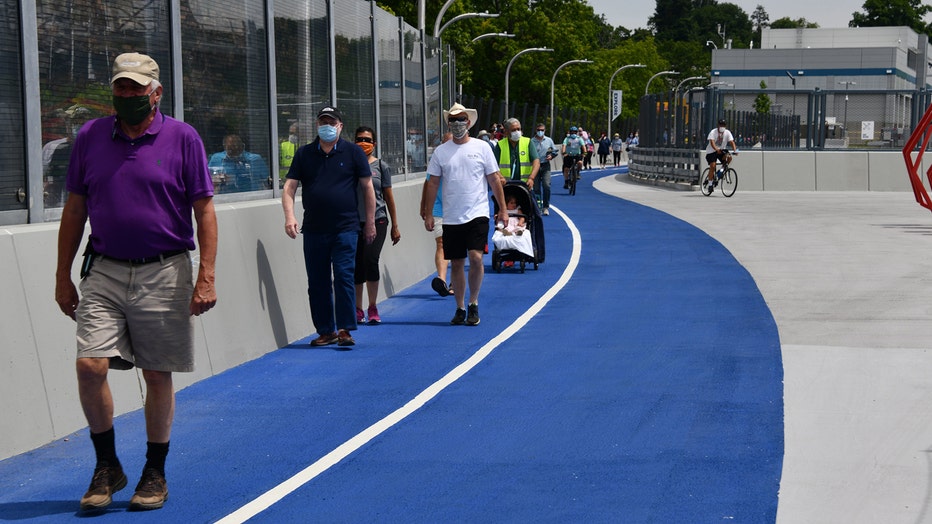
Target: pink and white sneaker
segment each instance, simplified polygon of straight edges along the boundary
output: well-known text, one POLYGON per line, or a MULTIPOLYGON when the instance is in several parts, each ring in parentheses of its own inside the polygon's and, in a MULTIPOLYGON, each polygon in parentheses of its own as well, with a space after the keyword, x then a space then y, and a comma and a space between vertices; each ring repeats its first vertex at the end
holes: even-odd
POLYGON ((367 311, 368 317, 368 324, 377 324, 382 323, 377 309, 375 305, 369 306, 367 311))

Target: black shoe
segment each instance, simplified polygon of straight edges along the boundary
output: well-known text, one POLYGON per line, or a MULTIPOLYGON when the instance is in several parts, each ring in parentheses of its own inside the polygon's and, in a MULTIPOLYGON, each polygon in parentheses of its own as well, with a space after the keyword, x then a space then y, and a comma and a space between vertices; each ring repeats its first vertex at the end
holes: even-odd
POLYGON ((447 285, 442 279, 438 277, 434 277, 431 282, 431 286, 434 291, 438 293, 441 297, 445 297, 451 294, 447 285))
POLYGON ((463 325, 466 321, 467 317, 467 313, 465 309, 457 308, 456 312, 454 316, 450 322, 453 325, 463 325))
POLYGON ((80 509, 83 511, 103 509, 112 503, 112 495, 126 486, 127 482, 127 478, 120 466, 114 467, 105 466, 96 468, 91 482, 89 488, 80 501, 80 509))
POLYGON ((155 468, 150 467, 144 469, 143 473, 129 504, 128 510, 133 511, 152 510, 162 508, 168 497, 167 483, 163 474, 155 468))
POLYGON ((468 307, 468 312, 466 320, 466 323, 471 326, 478 325, 480 322, 478 308, 478 304, 469 304, 468 307))

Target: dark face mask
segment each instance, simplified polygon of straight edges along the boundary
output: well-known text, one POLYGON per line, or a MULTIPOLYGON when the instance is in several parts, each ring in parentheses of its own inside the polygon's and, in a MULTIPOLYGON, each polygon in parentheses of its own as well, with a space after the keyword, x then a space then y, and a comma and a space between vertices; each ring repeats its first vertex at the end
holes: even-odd
POLYGON ((131 126, 141 123, 151 112, 153 108, 149 103, 150 95, 140 95, 142 96, 124 97, 113 96, 113 105, 120 120, 131 126))

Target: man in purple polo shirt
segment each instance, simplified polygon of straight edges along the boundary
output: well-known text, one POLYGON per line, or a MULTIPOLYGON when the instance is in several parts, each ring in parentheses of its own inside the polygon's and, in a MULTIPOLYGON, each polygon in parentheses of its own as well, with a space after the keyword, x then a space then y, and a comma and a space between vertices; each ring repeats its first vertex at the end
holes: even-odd
POLYGON ((203 314, 215 305, 214 267, 217 247, 217 223, 212 199, 213 189, 203 142, 192 127, 159 112, 163 91, 156 62, 145 54, 125 53, 115 58, 111 83, 116 114, 88 122, 76 137, 67 176, 68 197, 60 221, 55 298, 62 312, 77 321, 77 371, 79 396, 89 427, 97 461, 91 484, 79 503, 82 510, 99 510, 111 504, 113 494, 126 486, 127 478, 117 457, 113 424, 114 405, 107 379, 108 369, 140 368, 146 385, 145 415, 147 434, 147 461, 129 506, 130 510, 161 509, 168 495, 164 469, 175 405, 172 373, 194 371, 193 315, 203 314), (81 271, 80 298, 70 274, 89 217, 91 232, 81 271), (197 224, 197 244, 200 248, 200 262, 195 283, 189 251, 195 249, 192 215, 197 224))
POLYGON ((282 194, 286 234, 294 239, 301 232, 304 238, 304 252, 308 284, 308 293, 312 320, 319 336, 310 343, 314 346, 324 346, 334 343, 345 347, 354 345, 355 341, 349 332, 357 328, 355 293, 355 260, 361 220, 366 242, 371 243, 376 235, 374 217, 376 202, 368 159, 360 147, 339 137, 344 124, 342 114, 335 107, 325 107, 317 114, 318 138, 311 143, 298 148, 288 171, 282 194), (299 183, 302 187, 304 214, 303 224, 299 227, 294 211, 295 196, 299 183), (358 216, 357 187, 361 187, 365 200, 365 217, 358 216))

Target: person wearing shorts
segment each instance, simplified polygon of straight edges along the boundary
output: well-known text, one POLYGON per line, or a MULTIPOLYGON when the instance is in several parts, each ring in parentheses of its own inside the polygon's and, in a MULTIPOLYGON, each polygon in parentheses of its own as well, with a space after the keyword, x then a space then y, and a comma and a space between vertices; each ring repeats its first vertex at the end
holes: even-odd
POLYGON ((567 135, 562 144, 562 153, 564 156, 563 168, 564 180, 564 189, 569 189, 569 171, 571 165, 578 164, 581 166, 586 147, 584 139, 579 134, 579 129, 575 126, 571 126, 567 135))
POLYGON ((450 260, 452 285, 456 291, 457 309, 450 323, 456 325, 479 325, 478 297, 484 275, 483 254, 488 239, 490 206, 488 195, 490 189, 498 204, 499 218, 503 223, 508 218, 497 160, 489 147, 479 139, 470 139, 468 131, 477 119, 476 109, 468 109, 458 103, 443 113, 453 138, 434 149, 428 167, 429 177, 422 203, 422 213, 427 231, 433 231, 435 227, 434 217, 424 212, 424 202, 434 202, 442 180, 443 224, 443 249, 445 258, 450 260), (469 261, 468 290, 469 296, 467 305, 466 298, 467 282, 465 264, 467 257, 469 261))
POLYGON ((707 138, 706 153, 705 157, 709 165, 709 174, 707 180, 701 181, 701 185, 706 185, 710 187, 709 192, 717 183, 715 176, 717 163, 723 161, 727 154, 726 146, 730 145, 734 153, 737 154, 737 148, 732 133, 727 128, 727 123, 724 119, 720 119, 716 128, 712 129, 707 138))
MULTIPOLYGON (((434 262, 438 274, 431 280, 431 287, 440 297, 446 297, 454 294, 453 288, 447 285, 447 276, 448 262, 444 255, 443 248, 443 232, 442 207, 441 190, 438 191, 432 207, 428 206, 426 200, 427 186, 431 175, 428 174, 423 185, 420 207, 420 215, 423 221, 429 216, 432 216, 434 223, 433 234, 435 242, 434 262)), ((442 189, 442 180, 440 183, 440 189, 442 189)))
POLYGON ((69 194, 61 216, 55 295, 61 311, 77 322, 77 377, 79 398, 89 426, 96 457, 94 476, 79 509, 99 511, 111 503, 113 494, 126 486, 127 478, 117 457, 113 421, 114 403, 107 379, 108 369, 140 368, 146 385, 145 413, 147 440, 146 464, 129 504, 129 510, 161 509, 168 495, 165 468, 175 405, 172 373, 194 371, 194 315, 204 314, 216 304, 214 269, 217 246, 217 225, 213 202, 213 188, 203 143, 193 127, 159 112, 163 91, 156 62, 146 54, 126 53, 115 58, 111 83, 115 115, 89 121, 76 136, 66 183, 69 194), (81 271, 80 298, 70 274, 88 219, 92 228, 81 271), (195 281, 189 251, 200 247, 200 260, 195 281), (197 225, 195 246, 193 218, 197 225))

